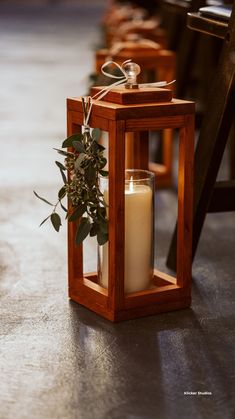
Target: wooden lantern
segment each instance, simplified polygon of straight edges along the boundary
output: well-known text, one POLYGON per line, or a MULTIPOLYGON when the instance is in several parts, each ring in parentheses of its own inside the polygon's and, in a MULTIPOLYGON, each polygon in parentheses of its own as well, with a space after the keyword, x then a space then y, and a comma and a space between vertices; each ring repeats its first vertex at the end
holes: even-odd
MULTIPOLYGON (((127 105, 121 103, 125 92, 125 88, 118 88, 115 93, 119 95, 119 104, 112 102, 113 98, 112 91, 107 94, 104 101, 94 101, 90 119, 90 126, 99 128, 109 133, 109 264, 108 268, 109 282, 108 290, 98 284, 97 273, 83 274, 83 246, 75 247, 75 235, 76 227, 73 223, 69 223, 68 230, 69 294, 70 298, 111 321, 119 321, 189 307, 191 300, 191 259, 192 225, 193 169, 194 143, 194 103, 177 99, 161 102, 152 99, 151 103, 137 104, 133 103, 136 91, 132 91, 132 103, 127 105), (154 272, 153 288, 142 291, 128 294, 124 294, 124 210, 125 132, 135 132, 139 139, 135 144, 135 168, 148 169, 148 131, 153 130, 162 130, 167 128, 174 129, 179 128, 180 133, 179 146, 178 193, 178 231, 177 254, 177 272, 175 277, 156 270, 154 272)), ((83 115, 81 99, 77 98, 67 99, 68 135, 79 132, 83 123, 83 115)))

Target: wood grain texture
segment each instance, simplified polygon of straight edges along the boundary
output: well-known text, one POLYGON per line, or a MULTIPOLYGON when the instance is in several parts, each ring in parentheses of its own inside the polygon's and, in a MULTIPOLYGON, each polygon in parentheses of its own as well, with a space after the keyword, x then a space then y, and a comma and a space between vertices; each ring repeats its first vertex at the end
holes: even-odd
POLYGON ((208 35, 212 35, 219 38, 224 39, 227 31, 228 26, 227 22, 210 18, 203 16, 199 13, 188 13, 187 18, 187 25, 189 29, 191 29, 204 33, 208 35))
POLYGON ((191 284, 192 246, 192 228, 193 206, 193 173, 194 151, 194 116, 190 115, 185 116, 185 127, 180 129, 178 176, 178 218, 177 241, 177 283, 183 287, 187 287, 191 284))
POLYGON ((120 121, 114 122, 110 120, 109 135, 109 286, 110 308, 115 310, 123 308, 124 304, 124 239, 125 235, 124 216, 124 195, 125 163, 125 121, 120 121))
MULTIPOLYGON (((165 88, 145 88, 141 87, 136 89, 127 89, 124 87, 118 87, 120 88, 115 88, 109 91, 105 96, 105 102, 111 102, 124 105, 137 104, 150 103, 152 102, 157 103, 171 101, 172 99, 172 90, 165 88)), ((91 90, 91 96, 97 94, 103 87, 93 87, 91 90)))
MULTIPOLYGON (((93 100, 93 105, 91 118, 93 127, 97 117, 102 119, 115 120, 143 119, 143 115, 145 119, 152 118, 156 118, 156 126, 157 124, 157 119, 161 117, 166 117, 177 116, 181 119, 182 115, 190 114, 190 113, 194 114, 195 110, 195 106, 194 102, 190 101, 182 100, 174 98, 171 102, 169 102, 158 104, 153 103, 140 105, 128 105, 130 106, 121 105, 109 102, 93 100)), ((68 98, 68 110, 82 113, 82 107, 80 98, 68 98)), ((168 119, 168 120, 170 124, 170 119, 168 119)))
MULTIPOLYGON (((81 102, 78 105, 76 100, 74 104, 73 101, 71 106, 71 101, 68 105, 72 107, 72 111, 68 108, 72 122, 73 123, 82 126, 83 122, 83 115, 81 106, 81 102)), ((91 127, 95 127, 105 131, 108 131, 108 119, 105 118, 101 116, 101 117, 94 115, 94 112, 92 112, 89 122, 91 127)))
POLYGON ((191 297, 181 297, 180 300, 168 302, 156 303, 141 307, 135 307, 126 309, 128 310, 123 310, 113 314, 113 321, 118 322, 116 321, 121 321, 128 320, 140 317, 143 317, 151 315, 163 313, 171 311, 179 310, 184 309, 190 307, 191 303, 191 297))
MULTIPOLYGON (((140 131, 140 129, 151 130, 162 130, 166 127, 173 128, 178 128, 184 126, 184 114, 176 115, 164 116, 166 115, 161 115, 161 117, 149 117, 134 119, 134 111, 131 115, 131 117, 126 122, 126 129, 129 131, 140 131)), ((159 114, 162 111, 160 110, 159 114)))
MULTIPOLYGON (((69 294, 71 297, 71 290, 76 288, 76 278, 83 278, 83 249, 82 245, 78 247, 75 246, 75 238, 77 223, 68 223, 68 267, 69 289, 69 294)), ((67 135, 69 136, 75 133, 79 133, 81 130, 80 126, 75 124, 71 114, 68 111, 67 116, 67 135)), ((69 201, 67 205, 70 205, 69 201)))
POLYGON ((147 306, 129 307, 125 310, 114 311, 107 309, 103 306, 99 304, 94 304, 94 302, 81 297, 83 296, 77 293, 71 295, 72 300, 84 306, 92 311, 113 322, 117 322, 142 317, 178 310, 184 309, 190 307, 191 303, 191 297, 181 297, 180 300, 148 304, 147 306))

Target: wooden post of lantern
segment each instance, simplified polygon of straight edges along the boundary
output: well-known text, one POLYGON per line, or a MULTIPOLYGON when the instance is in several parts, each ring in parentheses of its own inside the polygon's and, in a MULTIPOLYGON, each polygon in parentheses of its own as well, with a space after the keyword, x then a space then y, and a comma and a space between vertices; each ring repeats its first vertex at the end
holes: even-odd
MULTIPOLYGON (((163 89, 126 89, 122 87, 115 89, 106 94, 105 101, 94 101, 90 121, 90 126, 99 128, 109 133, 109 243, 108 290, 98 284, 97 272, 84 274, 83 269, 83 246, 75 247, 75 233, 76 227, 73 223, 69 223, 68 232, 69 288, 70 298, 111 321, 119 321, 189 307, 191 302, 191 265, 192 219, 193 173, 194 138, 194 103, 192 102, 169 98, 169 90, 164 94, 163 89), (175 277, 155 269, 152 289, 126 294, 124 292, 124 210, 125 132, 138 132, 139 139, 138 146, 135 152, 135 158, 140 168, 147 169, 148 141, 147 137, 150 130, 162 130, 168 128, 173 129, 180 128, 178 188, 178 231, 177 254, 177 272, 175 277), (148 103, 134 103, 139 101, 148 103)), ((82 126, 83 118, 81 99, 77 98, 67 99, 68 135, 78 132, 82 126)))

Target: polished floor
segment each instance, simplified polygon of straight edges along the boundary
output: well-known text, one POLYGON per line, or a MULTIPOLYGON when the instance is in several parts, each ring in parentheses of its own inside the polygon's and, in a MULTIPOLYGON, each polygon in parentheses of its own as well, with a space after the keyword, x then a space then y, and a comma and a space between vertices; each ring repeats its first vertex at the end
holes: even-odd
MULTIPOLYGON (((5 1, 0 6, 0 130, 1 152, 0 177, 0 334, 0 419, 7 419, 213 419, 231 419, 235 416, 234 401, 235 369, 234 354, 235 292, 235 213, 208 215, 193 267, 193 297, 191 309, 116 324, 112 324, 67 299, 67 285, 66 225, 58 235, 49 224, 38 229, 39 222, 48 215, 48 208, 34 197, 33 190, 55 201, 60 181, 54 161, 57 157, 53 148, 60 146, 66 131, 65 97, 85 94, 88 85, 87 76, 93 69, 93 49, 98 41, 98 26, 103 10, 101 1, 89 2, 79 1, 73 9, 70 3, 56 2, 25 10, 20 7, 12 9, 5 1), (186 395, 185 392, 207 392, 207 394, 186 395)), ((156 210, 156 264, 163 269, 176 214, 176 194, 174 190, 158 192, 156 210)), ((86 269, 93 269, 96 264, 96 249, 89 241, 86 251, 86 269)))

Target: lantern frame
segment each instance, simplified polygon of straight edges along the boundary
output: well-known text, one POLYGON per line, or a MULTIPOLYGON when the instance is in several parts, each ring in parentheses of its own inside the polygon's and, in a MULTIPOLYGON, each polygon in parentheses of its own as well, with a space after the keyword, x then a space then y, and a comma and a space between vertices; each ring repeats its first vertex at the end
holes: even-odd
MULTIPOLYGON (((195 104, 190 101, 175 99, 169 102, 127 105, 123 105, 102 101, 94 101, 89 124, 94 127, 108 132, 109 136, 109 279, 108 290, 97 284, 98 278, 97 273, 83 274, 83 245, 75 246, 76 223, 68 222, 68 261, 69 297, 73 300, 102 316, 112 321, 118 321, 190 307, 191 301, 192 240, 193 190, 194 131, 194 122, 195 104), (179 129, 178 201, 177 268, 176 277, 154 269, 154 288, 128 294, 124 294, 124 220, 125 146, 125 132, 135 132, 135 149, 134 158, 135 168, 148 170, 148 130, 179 129)), ((81 98, 67 98, 67 116, 68 136, 80 132, 83 122, 83 114, 81 98)))

